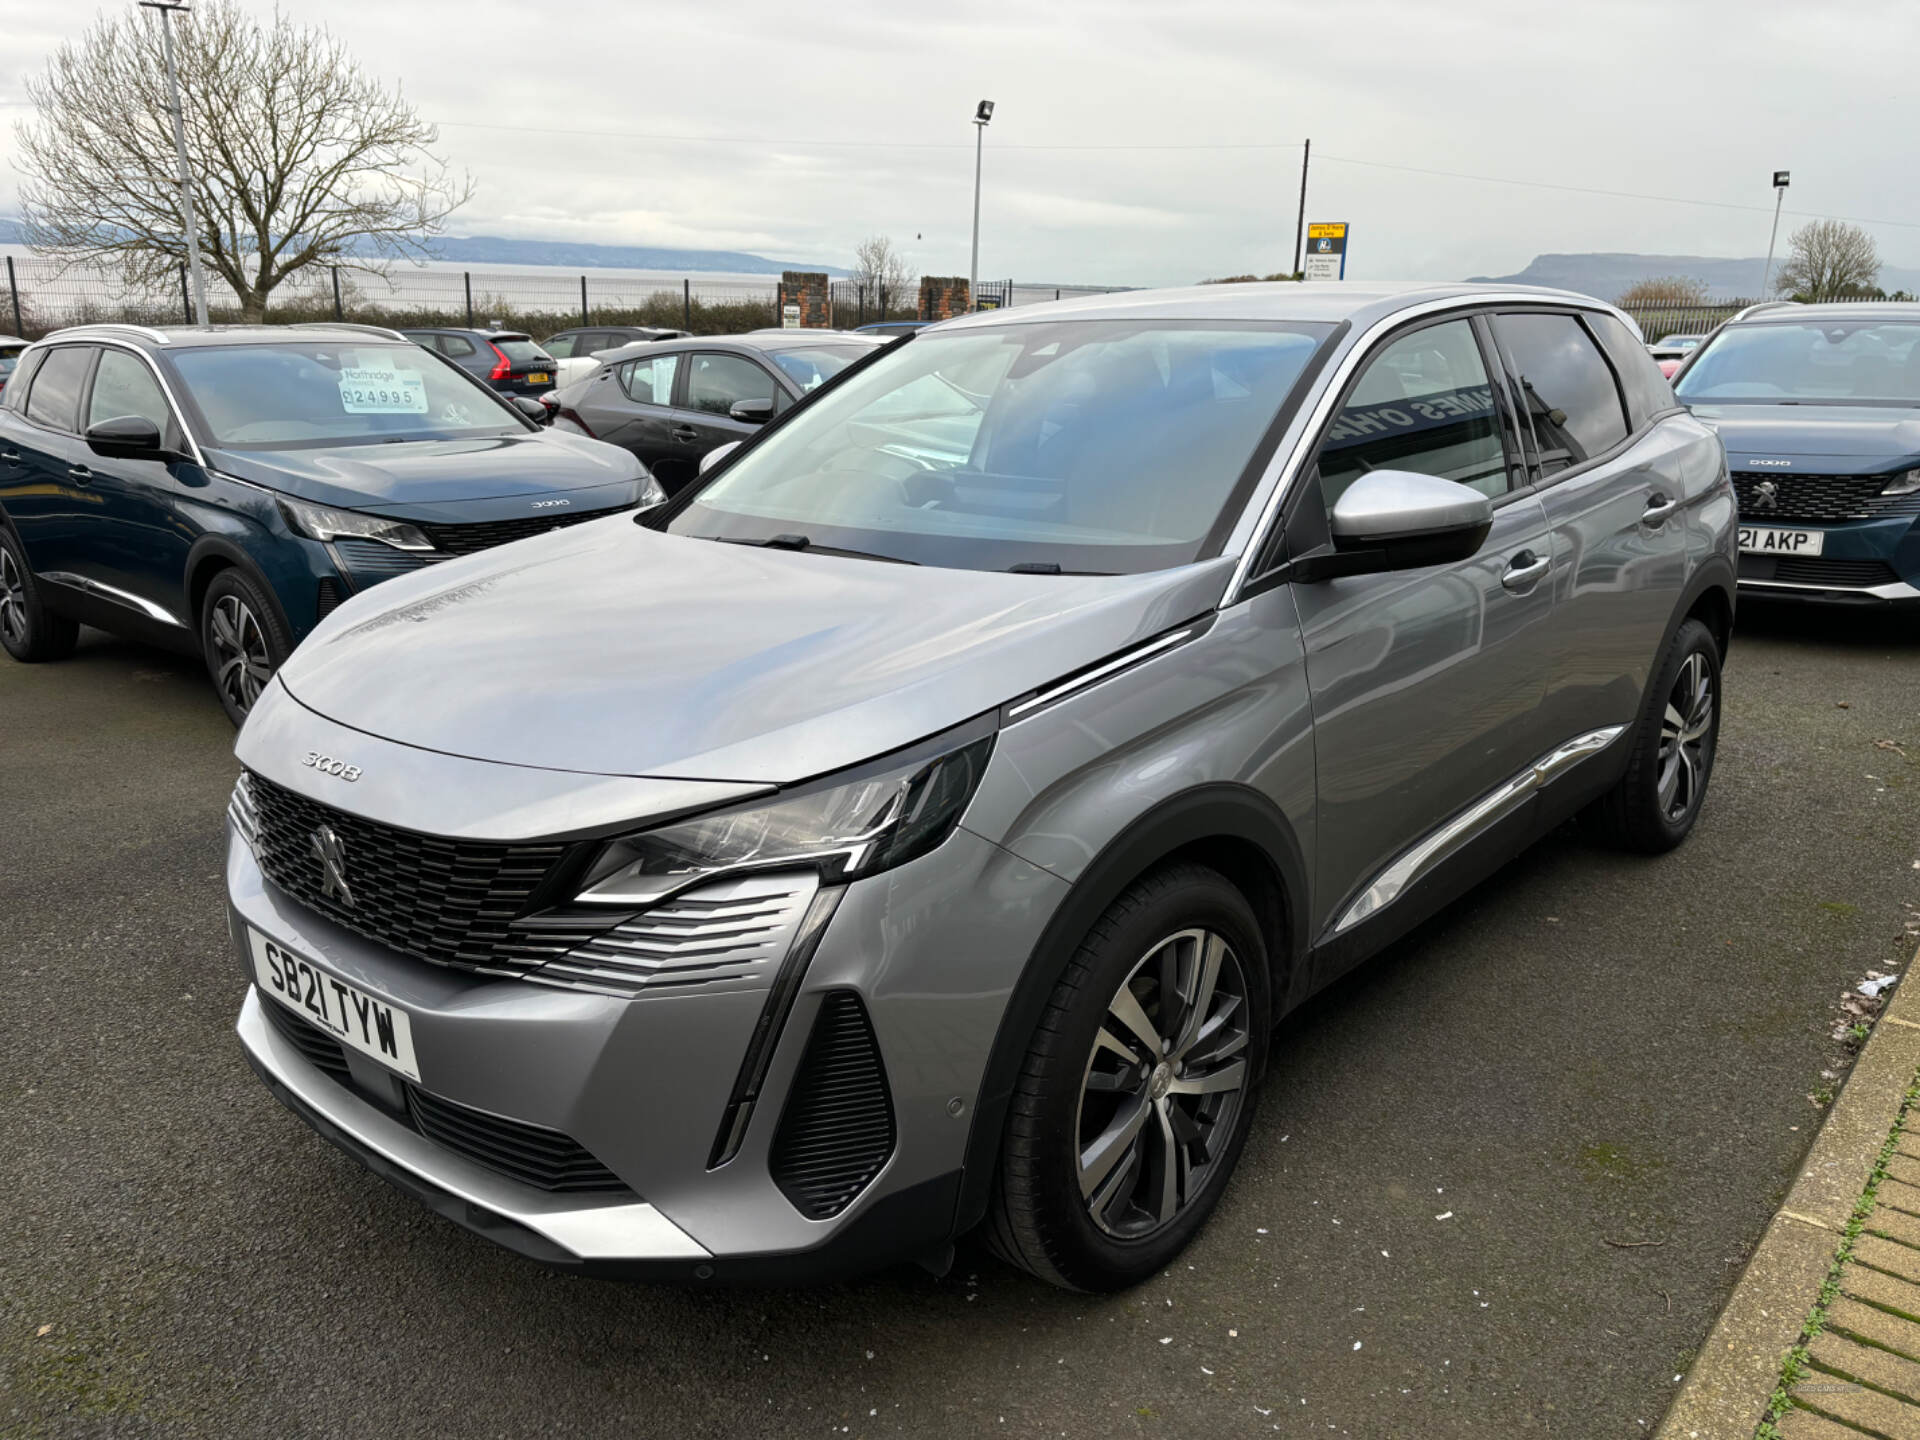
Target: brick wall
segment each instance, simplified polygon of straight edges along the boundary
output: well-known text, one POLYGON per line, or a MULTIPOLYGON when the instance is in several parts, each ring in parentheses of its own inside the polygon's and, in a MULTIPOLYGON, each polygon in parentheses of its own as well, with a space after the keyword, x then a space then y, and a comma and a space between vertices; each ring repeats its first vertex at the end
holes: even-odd
POLYGON ((967 312, 969 308, 969 280, 965 277, 943 277, 923 276, 920 283, 919 319, 930 321, 944 320, 967 312))
POLYGON ((832 323, 828 275, 822 272, 784 271, 781 282, 783 306, 797 304, 800 308, 800 325, 804 328, 829 328, 832 323))

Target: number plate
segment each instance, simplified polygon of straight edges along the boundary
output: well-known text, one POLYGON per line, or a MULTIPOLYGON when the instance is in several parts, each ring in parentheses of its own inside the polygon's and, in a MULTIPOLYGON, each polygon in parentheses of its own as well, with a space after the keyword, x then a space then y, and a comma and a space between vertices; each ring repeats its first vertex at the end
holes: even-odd
POLYGON ((1738 530, 1739 550, 1748 553, 1779 555, 1821 555, 1825 532, 1816 530, 1774 528, 1742 525, 1738 530))
POLYGON ((543 384, 548 383, 551 377, 549 372, 534 372, 527 375, 527 382, 534 384, 543 384))
POLYGON ((270 1000, 287 1006, 346 1045, 416 1081, 420 1080, 406 1012, 338 979, 311 962, 249 927, 248 935, 258 987, 270 1000))

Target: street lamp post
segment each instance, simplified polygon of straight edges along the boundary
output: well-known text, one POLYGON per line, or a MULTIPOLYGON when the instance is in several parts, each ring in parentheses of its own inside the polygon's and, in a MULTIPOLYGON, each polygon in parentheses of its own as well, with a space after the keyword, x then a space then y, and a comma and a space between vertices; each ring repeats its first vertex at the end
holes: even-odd
POLYGON ((981 100, 978 104, 973 122, 976 126, 976 168, 971 257, 969 280, 969 309, 977 309, 978 252, 982 162, 984 131, 993 114, 995 104, 990 100, 981 100))
POLYGON ((171 97, 170 110, 179 170, 178 179, 185 217, 185 230, 191 269, 195 315, 198 324, 208 324, 204 275, 198 241, 195 198, 186 145, 180 89, 171 36, 169 16, 173 13, 188 13, 187 0, 138 0, 139 5, 159 12, 171 97))
POLYGON ((1771 230, 1760 298, 1765 299, 1769 292, 1778 225, 1785 192, 1790 182, 1790 171, 1773 171, 1773 185, 1776 190, 1776 209, 1771 230))

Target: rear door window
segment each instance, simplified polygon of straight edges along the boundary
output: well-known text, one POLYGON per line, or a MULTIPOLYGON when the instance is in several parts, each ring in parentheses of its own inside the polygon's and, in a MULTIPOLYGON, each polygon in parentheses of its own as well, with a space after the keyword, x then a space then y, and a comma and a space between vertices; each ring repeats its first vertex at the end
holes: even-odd
POLYGON ((435 336, 439 350, 451 358, 461 358, 473 355, 476 349, 472 342, 465 337, 448 335, 435 336))
POLYGON ((1328 428, 1318 457, 1321 485, 1328 510, 1354 481, 1368 471, 1382 469, 1410 471, 1455 481, 1495 497, 1509 489, 1509 473, 1493 388, 1470 320, 1458 319, 1423 327, 1390 343, 1371 361, 1328 428))
POLYGON ((89 362, 94 352, 91 346, 67 346, 52 350, 33 377, 27 404, 28 417, 47 426, 70 431, 75 428, 79 398, 89 362))
POLYGON ((34 351, 25 356, 9 379, 4 398, 5 408, 16 411, 23 411, 33 375, 41 362, 49 352, 43 349, 34 351))
MULTIPOLYGON (((575 343, 580 337, 574 334, 564 334, 551 337, 542 346, 548 354, 556 358, 569 358, 573 356, 575 343)), ((592 353, 583 349, 583 353, 592 353)))
POLYGON ((674 353, 626 363, 620 370, 620 382, 628 397, 637 403, 666 407, 671 405, 674 381, 681 355, 674 353))
POLYGON ((1543 476, 1584 462, 1613 448, 1628 436, 1629 426, 1623 400, 1612 370, 1578 319, 1568 314, 1520 313, 1495 316, 1495 332, 1511 363, 1520 391, 1520 402, 1531 423, 1543 476))
MULTIPOLYGON (((1643 345, 1636 340, 1626 324, 1613 315, 1589 314, 1584 319, 1602 345, 1621 383, 1634 429, 1639 430, 1654 416, 1676 408, 1677 404, 1668 381, 1643 345)), ((1669 337, 1663 344, 1672 344, 1676 337, 1669 337)))

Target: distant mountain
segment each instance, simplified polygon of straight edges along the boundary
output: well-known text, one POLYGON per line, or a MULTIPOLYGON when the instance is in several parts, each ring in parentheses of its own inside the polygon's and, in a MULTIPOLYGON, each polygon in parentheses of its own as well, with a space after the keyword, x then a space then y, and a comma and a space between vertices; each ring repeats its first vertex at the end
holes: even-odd
POLYGON ((846 268, 810 262, 776 260, 745 252, 633 245, 607 245, 575 242, 516 239, 492 236, 446 237, 434 243, 434 259, 473 264, 519 264, 577 268, 609 268, 757 274, 777 274, 787 269, 823 272, 842 278, 852 273, 846 268))
MULTIPOLYGON (((442 238, 434 244, 434 258, 447 262, 477 265, 502 264, 536 265, 585 269, 631 269, 776 275, 787 269, 825 272, 834 277, 847 277, 851 272, 845 268, 811 262, 782 261, 744 252, 631 245, 611 245, 484 236, 442 238)), ((0 244, 26 244, 24 227, 18 219, 0 216, 0 244)))
MULTIPOLYGON (((1499 276, 1473 276, 1469 280, 1549 286, 1579 291, 1611 302, 1640 280, 1680 275, 1705 281, 1711 299, 1758 299, 1765 269, 1765 257, 1746 259, 1675 255, 1648 255, 1629 253, 1540 254, 1521 272, 1499 276)), ((1883 265, 1878 283, 1884 289, 1920 293, 1920 270, 1883 265)), ((1776 268, 1784 256, 1784 250, 1776 255, 1776 268)))

